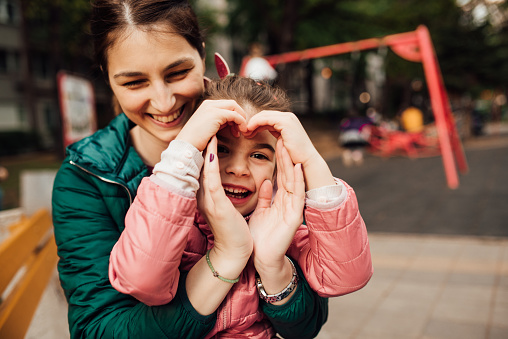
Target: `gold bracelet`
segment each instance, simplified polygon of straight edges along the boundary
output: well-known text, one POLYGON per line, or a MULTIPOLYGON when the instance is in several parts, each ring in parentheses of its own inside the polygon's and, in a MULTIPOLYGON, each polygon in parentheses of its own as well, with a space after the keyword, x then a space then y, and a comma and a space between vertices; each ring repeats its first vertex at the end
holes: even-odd
POLYGON ((206 253, 206 260, 212 272, 213 276, 225 282, 233 284, 239 281, 239 277, 233 280, 225 278, 219 275, 220 274, 216 271, 215 270, 210 260, 209 255, 210 251, 209 249, 206 253))

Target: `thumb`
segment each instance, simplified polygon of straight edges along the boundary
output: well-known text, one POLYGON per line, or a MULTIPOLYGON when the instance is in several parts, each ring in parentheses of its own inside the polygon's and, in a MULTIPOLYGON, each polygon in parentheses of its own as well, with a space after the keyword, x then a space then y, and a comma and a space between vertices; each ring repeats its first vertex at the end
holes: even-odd
POLYGON ((258 197, 258 203, 256 208, 268 208, 271 206, 272 194, 273 189, 271 181, 267 179, 267 180, 264 181, 260 187, 258 197))

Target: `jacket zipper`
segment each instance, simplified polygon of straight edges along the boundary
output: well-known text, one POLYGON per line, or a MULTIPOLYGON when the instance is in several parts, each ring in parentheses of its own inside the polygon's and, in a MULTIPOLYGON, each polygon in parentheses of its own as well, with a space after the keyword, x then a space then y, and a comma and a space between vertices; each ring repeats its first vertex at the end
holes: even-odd
POLYGON ((75 166, 87 173, 94 176, 102 181, 109 183, 118 185, 124 188, 128 194, 130 205, 132 205, 132 196, 128 188, 124 185, 120 183, 100 176, 82 167, 71 160, 70 163, 70 164, 75 166))

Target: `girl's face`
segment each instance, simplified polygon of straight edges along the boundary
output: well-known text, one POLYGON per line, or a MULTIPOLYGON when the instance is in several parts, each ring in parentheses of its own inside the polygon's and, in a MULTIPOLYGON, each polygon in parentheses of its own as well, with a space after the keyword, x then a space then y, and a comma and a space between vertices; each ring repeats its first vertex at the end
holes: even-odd
POLYGON ((123 111, 129 119, 141 128, 143 132, 166 144, 173 140, 177 135, 194 110, 196 100, 204 91, 204 61, 199 54, 184 38, 177 34, 152 31, 147 32, 137 29, 133 29, 125 35, 118 38, 116 42, 108 51, 108 72, 110 85, 123 111))
POLYGON ((276 161, 275 156, 276 138, 267 131, 263 131, 257 134, 252 139, 248 139, 243 136, 235 137, 231 134, 230 127, 225 127, 217 133, 218 144, 217 151, 219 163, 221 179, 226 195, 241 214, 245 216, 254 210, 257 204, 259 189, 262 183, 267 179, 273 181, 276 161))

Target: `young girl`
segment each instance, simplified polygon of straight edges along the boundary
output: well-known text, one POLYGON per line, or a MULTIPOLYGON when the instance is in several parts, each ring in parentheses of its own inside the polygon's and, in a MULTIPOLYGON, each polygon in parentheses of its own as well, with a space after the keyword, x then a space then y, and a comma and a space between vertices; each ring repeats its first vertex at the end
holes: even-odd
POLYGON ((161 305, 173 299, 177 290, 180 272, 187 272, 197 265, 208 266, 211 282, 193 279, 191 271, 185 282, 198 292, 188 297, 192 305, 213 297, 209 292, 211 288, 228 290, 227 298, 218 306, 216 326, 206 337, 227 337, 272 338, 276 332, 266 316, 277 306, 291 302, 293 293, 301 288, 310 288, 301 277, 303 273, 311 288, 323 297, 338 296, 358 290, 368 282, 372 273, 371 257, 365 225, 359 213, 353 190, 342 181, 334 179, 326 163, 316 150, 296 117, 290 113, 287 97, 283 91, 249 79, 231 76, 208 85, 201 109, 212 101, 226 99, 236 101, 247 115, 245 125, 225 124, 210 142, 206 150, 200 188, 196 198, 200 170, 203 159, 198 152, 178 138, 186 133, 185 127, 164 153, 152 176, 142 181, 137 196, 126 217, 126 227, 110 256, 110 281, 118 291, 131 295, 148 305, 161 305), (236 248, 246 264, 240 265, 216 255, 226 248, 236 248), (227 244, 216 241, 218 232, 229 232, 234 235, 227 244), (282 272, 289 278, 282 285, 273 277, 282 272), (276 179, 278 188, 272 199, 272 182, 276 179), (305 206, 306 225, 302 225, 302 212, 305 206))

